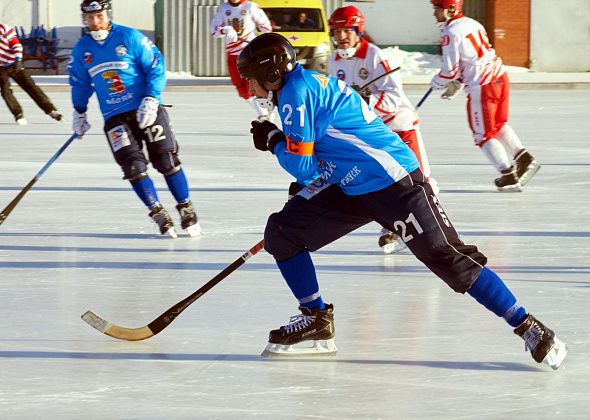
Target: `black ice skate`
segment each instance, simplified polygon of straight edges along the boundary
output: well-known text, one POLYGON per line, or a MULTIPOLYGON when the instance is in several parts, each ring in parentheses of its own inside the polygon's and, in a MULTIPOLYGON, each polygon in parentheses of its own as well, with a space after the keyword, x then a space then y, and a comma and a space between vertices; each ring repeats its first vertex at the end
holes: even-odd
POLYGON ((149 215, 158 226, 161 234, 163 235, 167 235, 173 238, 177 238, 177 234, 174 228, 174 225, 171 218, 169 213, 159 204, 157 204, 150 211, 149 215))
POLYGON ((504 192, 518 192, 522 191, 515 169, 512 167, 501 171, 502 177, 496 178, 494 182, 499 191, 504 192))
POLYGON ((535 174, 537 173, 541 166, 535 159, 526 149, 522 149, 517 153, 515 157, 516 167, 516 174, 518 178, 521 185, 522 186, 526 185, 535 174))
POLYGON ((177 209, 180 215, 181 221, 181 225, 182 229, 186 231, 191 237, 199 236, 201 232, 201 228, 198 219, 197 215, 192 205, 192 201, 189 201, 185 203, 180 203, 176 205, 176 209, 177 209))
POLYGON ((384 254, 390 254, 399 252, 407 247, 403 241, 400 236, 392 232, 385 228, 382 228, 378 241, 378 245, 383 248, 384 254))
POLYGON ((532 315, 529 314, 523 323, 513 331, 525 340, 525 351, 529 349, 533 358, 537 363, 544 363, 557 370, 567 355, 568 350, 566 345, 556 337, 554 332, 545 326, 532 315))
POLYGON ((302 314, 291 317, 288 325, 283 326, 278 329, 270 331, 268 343, 261 356, 282 356, 305 355, 334 355, 337 350, 334 341, 335 332, 333 318, 333 305, 327 303, 324 310, 313 310, 303 307, 298 307, 302 314), (313 341, 313 347, 295 347, 299 344, 308 341, 313 341))

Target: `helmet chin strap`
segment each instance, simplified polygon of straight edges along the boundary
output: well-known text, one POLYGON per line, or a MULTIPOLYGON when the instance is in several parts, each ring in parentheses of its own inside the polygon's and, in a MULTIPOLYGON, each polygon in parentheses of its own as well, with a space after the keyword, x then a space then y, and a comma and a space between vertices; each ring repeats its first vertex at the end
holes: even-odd
POLYGON ((256 98, 257 105, 264 109, 267 109, 270 114, 274 109, 275 108, 274 97, 274 91, 270 90, 272 91, 268 91, 268 95, 267 98, 256 98))

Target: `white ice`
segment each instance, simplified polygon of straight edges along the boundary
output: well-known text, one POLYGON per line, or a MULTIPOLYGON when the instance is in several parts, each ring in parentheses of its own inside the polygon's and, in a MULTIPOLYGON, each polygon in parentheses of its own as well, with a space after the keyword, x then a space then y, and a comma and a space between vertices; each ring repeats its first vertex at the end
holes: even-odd
MULTIPOLYGON (((590 412, 589 316, 590 288, 590 212, 590 90, 546 89, 512 89, 510 123, 543 167, 521 194, 499 194, 493 187, 494 170, 472 142, 467 126, 463 96, 449 102, 432 95, 420 110, 423 134, 443 204, 465 242, 477 244, 523 305, 549 326, 569 345, 570 354, 558 372, 534 362, 510 327, 467 296, 455 294, 407 252, 385 257, 377 247, 378 225, 369 225, 313 254, 324 299, 335 304, 338 356, 316 360, 266 360, 259 356, 266 343, 268 331, 286 323, 298 308, 269 254, 261 252, 193 304, 163 332, 143 342, 121 342, 96 332, 79 318, 89 308, 115 324, 139 328, 200 287, 261 239, 267 216, 283 206, 290 177, 280 169, 272 155, 254 150, 248 130, 253 110, 230 89, 169 92, 165 96, 180 145, 180 154, 204 231, 201 238, 160 238, 141 204, 122 177, 107 146, 95 102, 90 111, 93 128, 83 140, 74 142, 43 176, 0 227, 0 419, 242 419, 246 418, 309 419, 586 419, 590 412)), ((0 116, 0 209, 9 203, 70 135, 69 93, 49 92, 67 118, 58 124, 43 114, 24 93, 18 94, 30 126, 17 126, 6 111, 0 116)), ((162 201, 172 212, 174 203, 162 178, 152 170, 162 201)), ((411 87, 409 97, 416 104, 425 90, 411 87)))

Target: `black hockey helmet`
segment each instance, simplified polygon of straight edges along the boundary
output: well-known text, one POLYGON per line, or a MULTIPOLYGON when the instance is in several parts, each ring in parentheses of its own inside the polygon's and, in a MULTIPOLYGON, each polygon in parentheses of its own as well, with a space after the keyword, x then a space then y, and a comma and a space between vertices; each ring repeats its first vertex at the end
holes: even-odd
POLYGON ((294 48, 287 39, 276 33, 271 33, 262 34, 253 39, 250 43, 240 54, 237 60, 237 68, 239 73, 242 78, 257 80, 261 84, 267 82, 272 83, 276 82, 293 69, 296 63, 296 54, 294 48))
POLYGON ((83 13, 90 13, 99 12, 105 10, 109 11, 112 9, 111 0, 83 0, 80 6, 83 13))

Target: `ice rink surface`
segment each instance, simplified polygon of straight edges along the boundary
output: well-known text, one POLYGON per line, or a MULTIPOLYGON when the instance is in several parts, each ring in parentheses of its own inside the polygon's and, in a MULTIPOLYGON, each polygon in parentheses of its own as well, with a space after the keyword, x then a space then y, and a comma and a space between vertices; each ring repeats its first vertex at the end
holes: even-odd
MULTIPOLYGON (((526 308, 553 329, 569 345, 570 354, 558 372, 534 362, 510 327, 467 296, 455 294, 407 252, 385 257, 377 246, 378 225, 369 225, 313 254, 325 301, 335 304, 338 356, 318 359, 269 360, 261 357, 269 330, 287 323, 289 316, 297 313, 297 305, 269 255, 262 251, 192 305, 162 333, 143 342, 120 342, 101 334, 81 321, 80 315, 90 308, 113 323, 129 327, 141 327, 202 285, 261 239, 267 216, 283 206, 290 177, 279 167, 272 155, 254 150, 248 130, 253 111, 232 91, 168 92, 165 96, 180 145, 180 154, 204 231, 201 238, 160 238, 144 207, 121 176, 106 143, 95 101, 89 111, 93 128, 82 141, 75 141, 43 176, 0 227, 0 419, 498 419, 590 419, 590 227, 590 90, 512 89, 510 123, 543 167, 522 193, 497 193, 492 184, 496 172, 473 144, 467 126, 463 96, 449 103, 432 94, 420 111, 423 135, 444 207, 466 243, 476 243, 526 308)), ((16 126, 4 107, 0 120, 0 209, 7 205, 69 137, 71 116, 67 92, 49 92, 66 117, 64 124, 49 119, 23 93, 18 94, 30 125, 16 126)), ((178 220, 162 176, 151 170, 163 202, 178 220)), ((424 90, 411 89, 408 96, 416 104, 424 90)))

